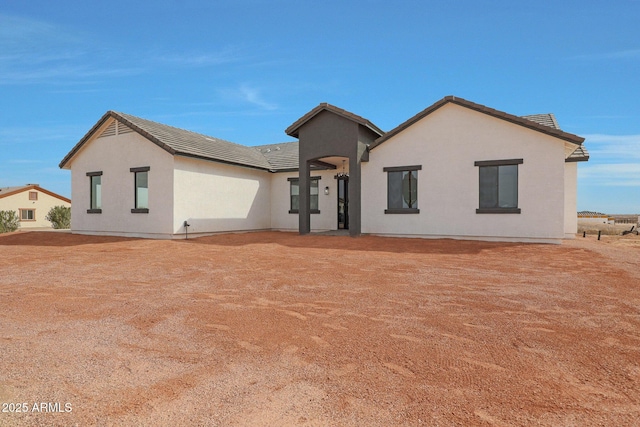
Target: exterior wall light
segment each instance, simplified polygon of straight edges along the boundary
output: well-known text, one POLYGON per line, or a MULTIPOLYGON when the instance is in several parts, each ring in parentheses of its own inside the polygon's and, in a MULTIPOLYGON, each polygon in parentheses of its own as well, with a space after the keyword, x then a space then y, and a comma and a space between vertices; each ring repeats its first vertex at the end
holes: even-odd
POLYGON ((327 195, 329 195, 329 188, 327 185, 324 190, 324 194, 327 195))

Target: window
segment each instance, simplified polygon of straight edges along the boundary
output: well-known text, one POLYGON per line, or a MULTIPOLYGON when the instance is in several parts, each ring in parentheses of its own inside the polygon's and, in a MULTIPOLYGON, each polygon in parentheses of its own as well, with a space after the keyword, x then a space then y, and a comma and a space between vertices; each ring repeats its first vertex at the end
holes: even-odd
POLYGON ((20 209, 20 221, 35 221, 35 209, 20 209))
MULTIPOLYGON (((315 177, 310 177, 310 212, 315 214, 320 213, 319 208, 319 202, 318 198, 319 194, 319 181, 322 177, 317 176, 315 177)), ((299 178, 288 178, 290 185, 290 209, 289 213, 299 213, 299 178)))
POLYGON ((129 169, 134 175, 134 208, 130 210, 133 213, 149 213, 148 194, 148 173, 151 167, 139 167, 129 169))
POLYGON ((86 174, 90 179, 90 207, 87 211, 87 213, 102 213, 101 206, 102 208, 101 197, 101 181, 102 171, 97 172, 89 172, 86 174))
POLYGON ((419 213, 418 204, 418 171, 421 170, 421 165, 413 166, 389 167, 382 168, 384 172, 387 172, 388 183, 387 190, 387 208, 384 214, 396 214, 419 213))
POLYGON ((38 199, 38 193, 34 191, 30 191, 29 194, 29 200, 32 200, 37 201, 38 199))
POLYGON ((520 213, 521 211, 518 207, 518 165, 523 163, 523 159, 512 159, 508 160, 488 161, 476 161, 474 165, 479 167, 479 207, 475 213, 520 213))

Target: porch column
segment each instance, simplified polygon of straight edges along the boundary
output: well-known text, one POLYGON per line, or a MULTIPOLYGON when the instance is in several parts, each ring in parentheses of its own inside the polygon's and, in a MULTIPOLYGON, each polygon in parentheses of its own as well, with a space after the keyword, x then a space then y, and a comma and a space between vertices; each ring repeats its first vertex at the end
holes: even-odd
POLYGON ((349 232, 350 236, 359 236, 361 233, 361 163, 358 157, 352 154, 349 158, 349 185, 348 189, 349 205, 349 232))
POLYGON ((299 164, 299 233, 301 235, 310 233, 310 167, 309 162, 301 158, 299 164))

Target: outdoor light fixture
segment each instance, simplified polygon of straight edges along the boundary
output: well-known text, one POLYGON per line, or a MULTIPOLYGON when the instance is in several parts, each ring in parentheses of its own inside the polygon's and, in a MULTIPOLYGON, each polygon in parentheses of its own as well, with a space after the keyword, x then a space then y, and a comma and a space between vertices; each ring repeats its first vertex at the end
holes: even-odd
POLYGON ((335 178, 345 178, 349 176, 349 174, 345 172, 345 160, 342 160, 342 171, 337 174, 336 174, 335 178))
POLYGON ((327 185, 324 190, 324 194, 327 195, 329 195, 329 188, 327 185))

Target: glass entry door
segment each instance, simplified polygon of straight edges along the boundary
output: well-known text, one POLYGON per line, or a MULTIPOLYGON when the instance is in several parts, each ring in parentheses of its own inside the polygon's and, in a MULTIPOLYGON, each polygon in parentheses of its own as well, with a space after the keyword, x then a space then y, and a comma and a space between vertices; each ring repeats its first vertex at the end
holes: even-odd
POLYGON ((337 177, 338 183, 337 199, 338 209, 338 229, 349 229, 348 200, 348 176, 337 177))

